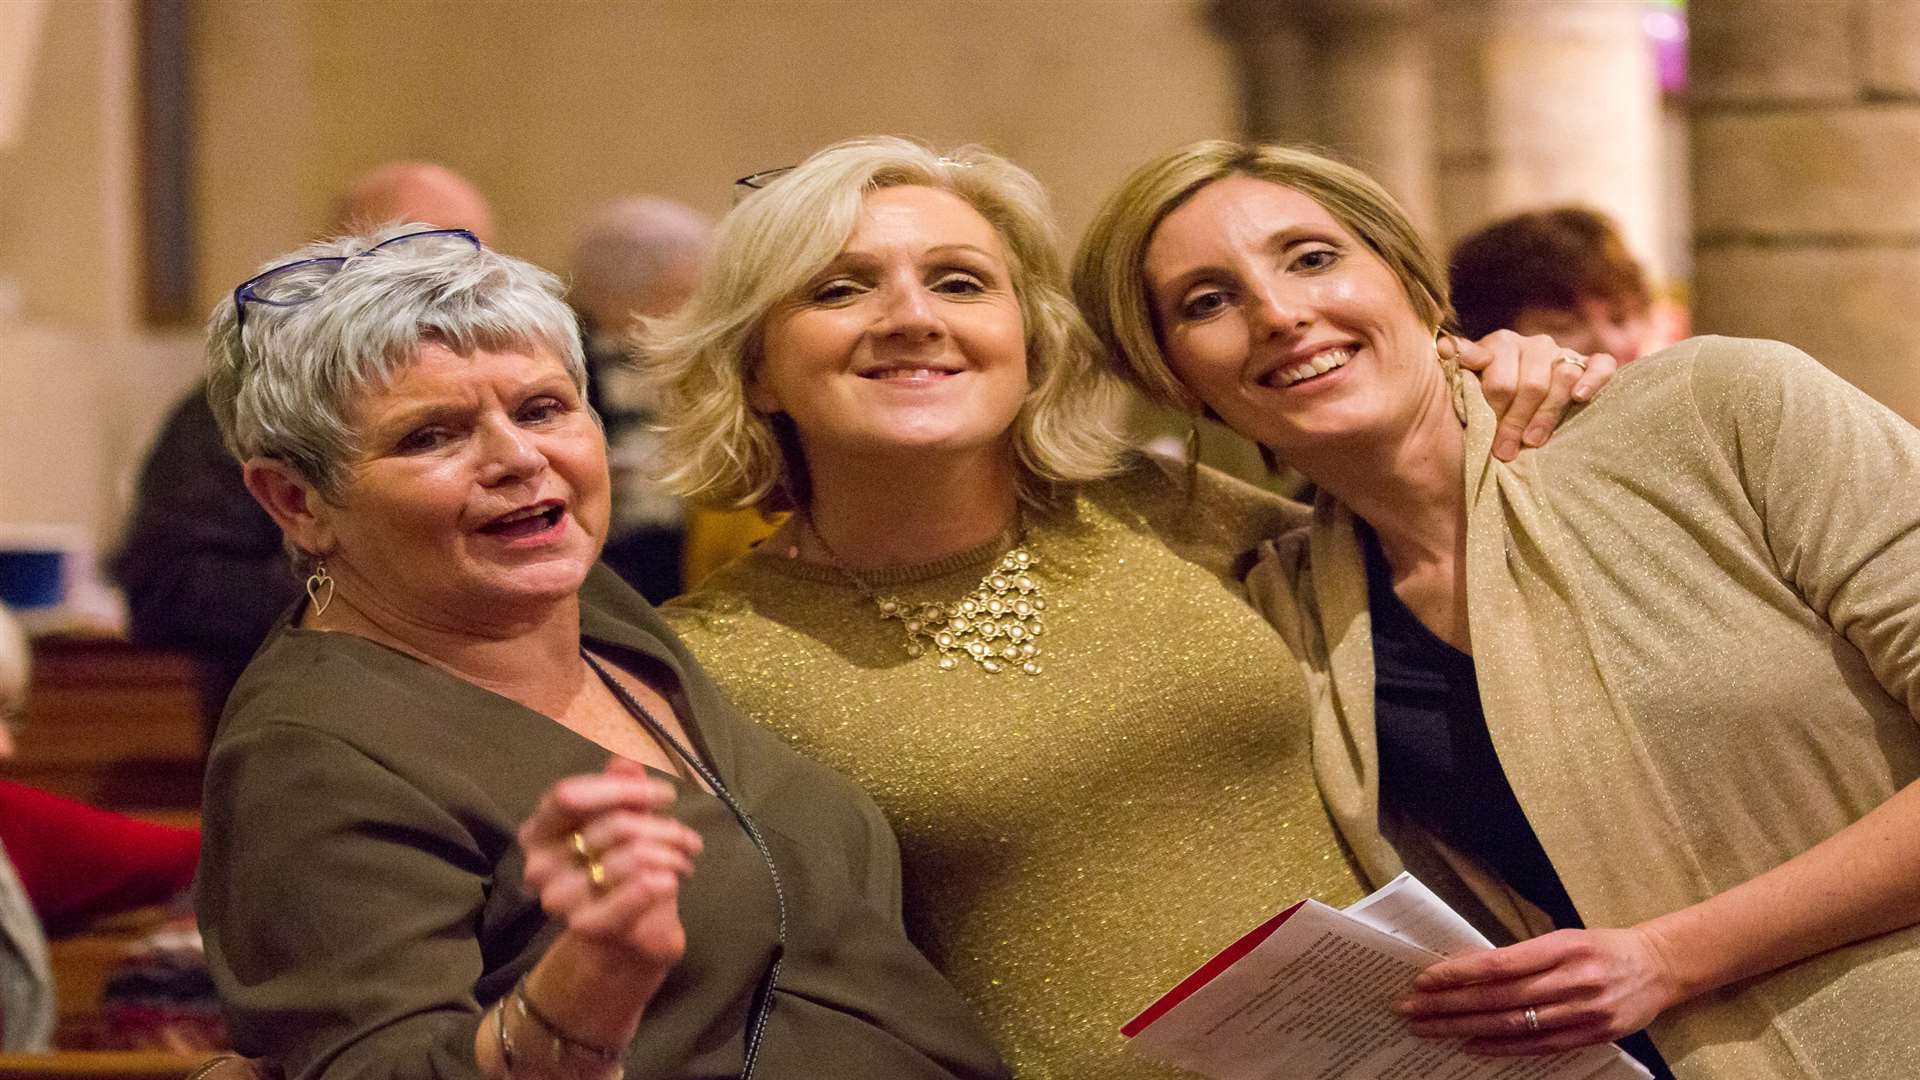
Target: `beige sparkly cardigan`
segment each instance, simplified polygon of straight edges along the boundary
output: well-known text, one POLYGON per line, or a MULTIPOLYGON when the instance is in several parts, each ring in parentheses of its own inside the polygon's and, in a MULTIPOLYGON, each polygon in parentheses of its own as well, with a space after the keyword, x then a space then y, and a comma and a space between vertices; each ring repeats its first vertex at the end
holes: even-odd
MULTIPOLYGON (((1455 388, 1466 426, 1469 617, 1486 718, 1511 786, 1584 919, 1592 926, 1625 926, 1703 900, 1786 860, 1854 821, 1920 774, 1920 432, 1789 347, 1777 343, 1707 338, 1685 342, 1628 368, 1596 403, 1572 416, 1547 446, 1506 465, 1489 456, 1494 419, 1470 378, 1455 388)), ((1376 884, 1406 866, 1515 935, 1541 929, 1533 912, 1484 872, 1407 821, 1380 819, 1373 705, 1373 665, 1364 569, 1346 508, 1323 497, 1311 524, 1266 545, 1248 592, 1302 659, 1313 702, 1314 773, 1341 831, 1376 884)), ((1920 929, 1910 928, 1808 959, 1669 1010, 1651 1031, 1680 1080, 1904 1080, 1920 1074, 1920 929)))

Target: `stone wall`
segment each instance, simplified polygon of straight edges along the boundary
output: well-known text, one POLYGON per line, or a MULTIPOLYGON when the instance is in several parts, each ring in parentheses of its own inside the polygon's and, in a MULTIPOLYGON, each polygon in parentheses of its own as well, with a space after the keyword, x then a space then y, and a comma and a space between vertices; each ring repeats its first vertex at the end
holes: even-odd
POLYGON ((1208 31, 1202 0, 984 0, 953 6, 910 0, 782 0, 778 3, 726 3, 709 0, 576 0, 565 5, 422 0, 399 4, 342 4, 334 0, 202 0, 192 6, 195 97, 200 116, 195 184, 201 304, 208 305, 260 262, 322 229, 346 180, 374 164, 397 156, 437 159, 473 179, 494 201, 502 248, 548 266, 561 266, 579 224, 600 201, 637 190, 672 196, 716 214, 730 207, 734 177, 790 163, 839 138, 878 133, 918 136, 943 146, 979 141, 1033 170, 1046 183, 1070 237, 1127 170, 1168 146, 1234 131, 1233 74, 1226 47, 1208 31))
POLYGON ((110 545, 131 493, 135 467, 166 405, 192 380, 199 348, 197 332, 147 333, 140 328, 136 222, 135 11, 132 0, 43 5, 38 19, 21 19, 26 7, 0 0, 0 52, 13 61, 30 49, 32 62, 7 72, 6 141, 0 148, 0 391, 0 528, 22 525, 78 526, 104 547, 110 545))
POLYGON ((1643 22, 1645 6, 1609 0, 1486 0, 1444 5, 1436 17, 1435 104, 1431 122, 1438 132, 1439 239, 1450 242, 1496 217, 1552 204, 1577 203, 1605 211, 1619 223, 1630 248, 1659 277, 1686 271, 1668 259, 1666 238, 1685 222, 1672 220, 1664 196, 1666 146, 1661 139, 1662 103, 1643 22))
POLYGON ((1662 108, 1640 4, 1595 0, 1213 0, 1214 23, 1240 67, 1243 126, 1248 138, 1319 145, 1366 170, 1398 198, 1413 221, 1442 246, 1498 216, 1551 204, 1577 203, 1601 208, 1618 220, 1631 248, 1660 276, 1686 269, 1667 256, 1669 236, 1680 226, 1665 201, 1662 108))
POLYGON ((1801 347, 1911 420, 1920 421, 1920 123, 1920 5, 1908 0, 1692 0, 1692 143, 1695 222, 1695 327, 1701 332, 1777 338, 1801 347))
MULTIPOLYGON (((981 141, 1033 169, 1050 188, 1070 237, 1127 170, 1168 145, 1234 131, 1233 69, 1198 0, 988 0, 948 7, 911 0, 784 0, 776 4, 673 0, 579 0, 566 4, 205 0, 190 5, 197 309, 204 310, 261 262, 322 230, 347 179, 377 162, 398 157, 437 158, 471 177, 494 199, 504 249, 558 268, 590 207, 617 194, 650 190, 724 212, 734 176, 791 162, 836 138, 878 132, 918 135, 943 145, 981 141)), ((0 524, 79 525, 109 548, 128 507, 137 467, 165 412, 198 375, 198 330, 156 332, 141 324, 138 252, 137 0, 0 0, 0 134, 0 271, 0 510, 0 524)))

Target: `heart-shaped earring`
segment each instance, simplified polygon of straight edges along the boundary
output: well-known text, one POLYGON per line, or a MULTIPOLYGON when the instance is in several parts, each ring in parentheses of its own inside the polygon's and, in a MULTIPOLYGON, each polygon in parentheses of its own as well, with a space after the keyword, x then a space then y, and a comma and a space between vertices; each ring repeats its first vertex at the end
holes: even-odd
POLYGON ((324 613, 334 595, 334 580, 326 569, 323 561, 316 561, 313 571, 306 580, 305 585, 306 592, 313 606, 313 612, 316 616, 324 613))

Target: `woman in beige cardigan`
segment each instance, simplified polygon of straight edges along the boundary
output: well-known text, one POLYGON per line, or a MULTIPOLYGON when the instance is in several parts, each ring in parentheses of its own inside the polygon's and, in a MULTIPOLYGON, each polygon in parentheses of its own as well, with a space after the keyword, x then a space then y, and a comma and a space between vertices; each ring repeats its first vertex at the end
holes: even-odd
POLYGON ((1311 525, 1267 544, 1249 590, 1301 659, 1315 704, 1314 771, 1337 822, 1372 879, 1411 868, 1523 942, 1430 967, 1396 1004, 1421 1034, 1468 1037, 1478 1052, 1530 1055, 1650 1031, 1659 1053, 1640 1056, 1684 1079, 1911 1077, 1920 1041, 1907 1017, 1920 977, 1920 547, 1920 434, 1787 345, 1725 339, 1692 339, 1633 366, 1539 451, 1506 464, 1490 454, 1493 427, 1478 385, 1447 363, 1444 274, 1388 195, 1360 173, 1302 151, 1207 142, 1166 155, 1134 174, 1097 217, 1076 263, 1076 297, 1137 384, 1163 402, 1210 410, 1311 478, 1322 493, 1311 525))

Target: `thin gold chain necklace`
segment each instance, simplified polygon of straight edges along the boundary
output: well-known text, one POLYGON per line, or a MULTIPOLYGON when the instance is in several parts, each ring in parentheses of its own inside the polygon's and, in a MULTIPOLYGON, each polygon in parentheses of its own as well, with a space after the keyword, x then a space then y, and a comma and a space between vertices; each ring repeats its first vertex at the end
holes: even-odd
POLYGON ((989 674, 1011 669, 1030 675, 1041 674, 1040 643, 1048 604, 1034 570, 1039 561, 1025 545, 1024 525, 1017 530, 1014 543, 971 591, 959 600, 947 602, 909 602, 891 594, 881 594, 855 573, 815 526, 810 515, 802 515, 802 527, 811 535, 839 572, 876 608, 881 619, 900 621, 905 629, 908 655, 916 658, 932 652, 938 655, 938 670, 955 671, 964 657, 989 674))

